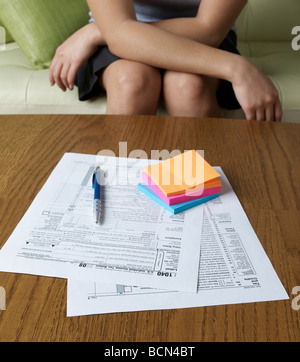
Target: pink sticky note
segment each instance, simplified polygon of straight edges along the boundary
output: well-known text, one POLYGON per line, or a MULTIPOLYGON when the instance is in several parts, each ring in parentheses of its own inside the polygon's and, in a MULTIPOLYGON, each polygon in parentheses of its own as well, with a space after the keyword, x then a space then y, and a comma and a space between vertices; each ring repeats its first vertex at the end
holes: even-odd
POLYGON ((142 172, 142 180, 149 186, 150 186, 153 191, 168 205, 173 205, 184 202, 189 201, 203 197, 204 197, 218 193, 220 193, 222 187, 218 187, 210 188, 198 191, 193 191, 186 193, 180 194, 173 196, 167 197, 154 182, 146 172, 142 172))

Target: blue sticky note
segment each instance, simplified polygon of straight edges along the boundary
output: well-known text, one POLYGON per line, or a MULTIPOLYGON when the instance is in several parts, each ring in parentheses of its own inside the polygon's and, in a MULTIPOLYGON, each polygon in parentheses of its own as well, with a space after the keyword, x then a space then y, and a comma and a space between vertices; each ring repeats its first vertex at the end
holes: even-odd
POLYGON ((153 191, 151 187, 145 184, 138 184, 138 189, 165 209, 173 214, 177 214, 178 213, 189 209, 193 207, 208 201, 219 196, 220 195, 219 193, 215 194, 189 201, 173 205, 168 205, 153 191))

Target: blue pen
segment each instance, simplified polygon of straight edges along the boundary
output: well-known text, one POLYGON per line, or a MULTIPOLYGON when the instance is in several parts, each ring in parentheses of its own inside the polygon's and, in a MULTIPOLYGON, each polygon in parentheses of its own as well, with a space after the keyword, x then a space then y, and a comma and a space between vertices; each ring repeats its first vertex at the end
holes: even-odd
POLYGON ((101 196, 101 187, 100 183, 101 177, 101 170, 98 166, 94 172, 93 177, 92 183, 93 181, 94 197, 94 214, 95 220, 97 224, 100 223, 102 211, 101 196))

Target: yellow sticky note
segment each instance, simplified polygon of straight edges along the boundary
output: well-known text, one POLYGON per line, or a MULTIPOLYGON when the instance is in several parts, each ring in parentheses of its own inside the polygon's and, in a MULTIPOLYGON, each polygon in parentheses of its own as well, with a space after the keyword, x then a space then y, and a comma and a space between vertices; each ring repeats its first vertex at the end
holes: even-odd
POLYGON ((167 197, 186 192, 194 188, 200 189, 201 185, 205 189, 205 183, 208 183, 221 176, 213 167, 209 165, 199 153, 194 150, 191 150, 164 161, 157 164, 145 167, 145 170, 151 178, 167 197))

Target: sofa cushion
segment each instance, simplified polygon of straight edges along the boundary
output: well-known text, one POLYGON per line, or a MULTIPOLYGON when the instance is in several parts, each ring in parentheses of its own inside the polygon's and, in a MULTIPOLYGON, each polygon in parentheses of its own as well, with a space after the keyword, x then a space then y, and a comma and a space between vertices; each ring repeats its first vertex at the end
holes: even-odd
POLYGON ((245 8, 237 21, 238 48, 241 53, 262 70, 265 74, 269 76, 274 83, 280 95, 284 111, 283 119, 287 121, 300 122, 300 103, 299 99, 300 89, 300 51, 293 50, 292 45, 293 36, 292 29, 299 24, 300 4, 300 0, 263 0, 249 0, 245 8))
POLYGON ((300 109, 300 103, 299 99, 300 89, 300 70, 299 66, 300 62, 300 51, 297 52, 292 50, 290 43, 284 42, 252 42, 248 43, 240 42, 238 47, 241 53, 246 57, 267 75, 274 83, 280 95, 280 98, 285 109, 300 109))
POLYGON ((86 2, 82 0, 4 0, 0 0, 0 19, 6 28, 30 60, 35 69, 47 68, 50 64, 56 49, 62 42, 79 28, 86 24, 89 18, 88 13, 88 7, 86 2))
POLYGON ((0 77, 1 81, 0 94, 0 114, 21 114, 32 113, 36 114, 59 113, 66 114, 70 113, 83 114, 104 114, 106 110, 106 99, 105 95, 82 103, 78 99, 78 94, 77 89, 63 93, 58 87, 51 87, 49 81, 49 69, 35 70, 26 56, 16 43, 11 43, 6 46, 6 51, 1 51, 0 62, 0 77))
POLYGON ((242 13, 237 20, 238 36, 240 40, 250 42, 288 42, 290 45, 293 37, 291 33, 293 28, 298 25, 300 25, 300 21, 299 17, 300 13, 300 0, 249 0, 242 13))

